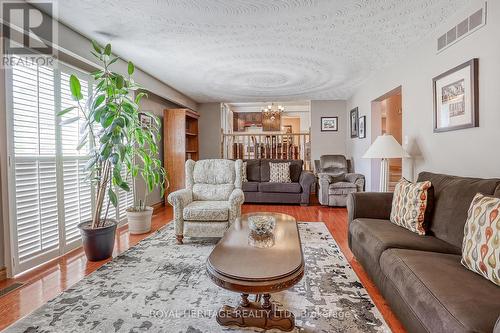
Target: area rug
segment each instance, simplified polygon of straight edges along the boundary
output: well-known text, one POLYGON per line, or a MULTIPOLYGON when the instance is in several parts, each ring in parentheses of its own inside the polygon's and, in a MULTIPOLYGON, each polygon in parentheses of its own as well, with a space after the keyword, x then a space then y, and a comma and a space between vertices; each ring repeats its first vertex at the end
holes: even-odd
MULTIPOLYGON (((220 327, 214 319, 218 309, 223 304, 236 304, 240 295, 221 289, 212 283, 205 273, 205 261, 215 244, 215 240, 202 240, 187 242, 182 246, 176 245, 171 224, 165 227, 122 254, 31 314, 10 326, 5 332, 164 332, 168 333, 261 332, 280 332, 276 330, 243 329, 236 327, 220 327)), ((299 223, 299 227, 305 259, 305 276, 295 287, 287 291, 273 294, 272 301, 294 312, 297 326, 294 332, 361 332, 365 333, 391 332, 327 229, 323 223, 299 223)))

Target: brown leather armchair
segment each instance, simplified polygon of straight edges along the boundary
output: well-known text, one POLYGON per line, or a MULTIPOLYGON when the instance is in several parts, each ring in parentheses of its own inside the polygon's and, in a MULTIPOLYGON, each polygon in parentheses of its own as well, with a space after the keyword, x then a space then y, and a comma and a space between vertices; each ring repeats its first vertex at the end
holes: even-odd
POLYGON ((322 155, 319 160, 315 160, 315 169, 318 179, 319 186, 318 197, 321 205, 334 206, 340 206, 345 207, 347 203, 347 198, 350 193, 363 192, 365 187, 365 178, 362 174, 351 173, 351 163, 342 155, 322 155))

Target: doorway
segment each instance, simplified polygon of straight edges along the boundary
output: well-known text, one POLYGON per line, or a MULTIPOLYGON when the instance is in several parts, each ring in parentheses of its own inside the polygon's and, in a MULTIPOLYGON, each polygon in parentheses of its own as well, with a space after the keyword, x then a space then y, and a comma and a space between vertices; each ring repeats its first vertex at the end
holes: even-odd
MULTIPOLYGON (((380 135, 387 134, 391 135, 402 145, 403 142, 402 137, 402 87, 400 86, 375 99, 372 103, 372 142, 380 135)), ((402 178, 402 158, 389 159, 389 191, 393 192, 396 184, 402 178)), ((372 160, 372 181, 371 183, 372 189, 378 189, 380 177, 380 160, 372 160)))

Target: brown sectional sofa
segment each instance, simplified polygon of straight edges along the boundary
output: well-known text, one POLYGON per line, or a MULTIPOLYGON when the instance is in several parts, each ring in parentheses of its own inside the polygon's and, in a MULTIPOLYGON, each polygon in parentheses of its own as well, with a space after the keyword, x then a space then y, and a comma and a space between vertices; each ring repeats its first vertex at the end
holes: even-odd
POLYGON ((279 203, 309 205, 311 188, 315 182, 315 178, 312 172, 303 170, 303 160, 260 159, 252 159, 243 161, 247 163, 247 178, 248 182, 244 182, 242 186, 246 203, 279 203), (270 169, 269 162, 277 163, 290 162, 290 177, 293 183, 270 183, 270 169))
POLYGON ((500 332, 500 287, 462 266, 460 262, 463 231, 469 206, 475 194, 479 192, 500 197, 500 179, 486 179, 468 178, 422 172, 417 181, 431 180, 434 189, 429 195, 429 203, 433 206, 428 217, 430 235, 420 236, 389 221, 393 193, 355 193, 350 195, 348 204, 349 220, 348 243, 353 253, 375 283, 401 321, 409 332, 463 333, 482 332, 500 332))

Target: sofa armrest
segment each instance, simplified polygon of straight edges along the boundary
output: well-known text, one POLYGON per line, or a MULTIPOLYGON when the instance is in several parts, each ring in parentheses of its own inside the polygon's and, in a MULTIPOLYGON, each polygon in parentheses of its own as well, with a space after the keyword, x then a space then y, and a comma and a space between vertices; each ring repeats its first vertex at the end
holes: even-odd
POLYGON ((192 191, 187 189, 183 189, 170 193, 167 197, 169 204, 173 206, 173 214, 175 230, 177 236, 181 236, 182 241, 183 229, 184 225, 183 212, 184 207, 191 203, 193 199, 192 195, 192 191))
POLYGON ((329 184, 333 182, 334 178, 334 177, 329 174, 325 173, 318 173, 317 176, 319 181, 321 182, 325 182, 329 184))
POLYGON ((234 223, 237 218, 241 217, 241 205, 243 204, 244 200, 244 192, 240 189, 234 189, 231 194, 229 198, 230 209, 229 214, 229 221, 230 225, 234 223))
POLYGON ((308 171, 302 171, 299 180, 302 189, 301 198, 301 205, 308 205, 310 200, 310 197, 311 189, 314 184, 316 180, 316 178, 312 172, 308 171))
POLYGON ((239 205, 243 204, 244 200, 244 194, 242 190, 240 189, 234 189, 231 194, 229 200, 231 206, 239 205))
POLYGON ((358 193, 359 192, 363 192, 365 187, 365 179, 364 175, 355 173, 347 173, 349 174, 345 174, 345 179, 347 182, 356 184, 358 193))
POLYGON ((192 202, 192 191, 187 189, 182 189, 171 193, 167 196, 168 201, 174 208, 179 207, 183 208, 187 205, 192 202))
POLYGON ((329 183, 342 182, 347 181, 345 177, 346 174, 342 173, 328 173, 322 172, 317 174, 318 178, 321 181, 326 181, 329 183))
POLYGON ((348 198, 347 206, 348 210, 348 222, 351 223, 354 219, 361 218, 389 219, 392 207, 392 203, 393 193, 385 192, 360 192, 356 193, 351 193, 348 198))

